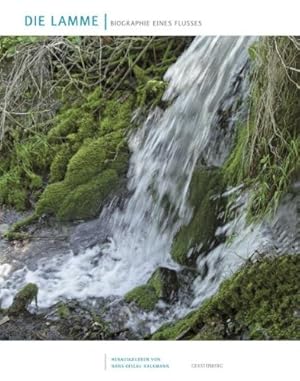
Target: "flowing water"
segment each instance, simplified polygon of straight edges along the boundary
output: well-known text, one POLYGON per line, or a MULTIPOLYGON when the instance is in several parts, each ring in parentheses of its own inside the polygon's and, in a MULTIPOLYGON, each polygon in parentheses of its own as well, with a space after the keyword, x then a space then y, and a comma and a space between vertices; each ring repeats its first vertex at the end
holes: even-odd
MULTIPOLYGON (((236 77, 247 61, 247 49, 255 39, 251 37, 197 37, 187 50, 167 72, 165 78, 170 83, 163 98, 167 101, 172 101, 172 105, 165 111, 156 110, 151 113, 143 125, 128 141, 132 152, 128 177, 128 186, 131 195, 122 210, 108 206, 99 218, 105 221, 109 237, 107 242, 82 251, 75 255, 72 251, 68 253, 40 259, 33 269, 28 266, 12 271, 9 263, 2 265, 2 282, 0 277, 0 299, 3 307, 9 305, 15 292, 24 284, 30 282, 38 283, 39 289, 39 306, 49 306, 63 298, 85 299, 92 297, 122 296, 134 287, 145 283, 153 271, 160 265, 179 270, 179 265, 173 262, 170 255, 171 242, 179 228, 191 219, 192 211, 188 203, 188 195, 191 178, 198 159, 207 149, 212 138, 217 112, 221 102, 229 91, 236 77)), ((206 297, 215 292, 222 279, 235 269, 256 249, 269 243, 268 238, 260 226, 245 228, 244 215, 241 211, 238 221, 219 229, 226 234, 235 234, 239 237, 230 246, 220 245, 205 257, 198 261, 198 268, 208 266, 208 274, 204 281, 203 276, 198 276, 193 282, 193 301, 184 306, 182 301, 172 307, 176 316, 182 314, 190 308, 199 304, 206 297)), ((222 157, 229 148, 223 147, 222 157)))

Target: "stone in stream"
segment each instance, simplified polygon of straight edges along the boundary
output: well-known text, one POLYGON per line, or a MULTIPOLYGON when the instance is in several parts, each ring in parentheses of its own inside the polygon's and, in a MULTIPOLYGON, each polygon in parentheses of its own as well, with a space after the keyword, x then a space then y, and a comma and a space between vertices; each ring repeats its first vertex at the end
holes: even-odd
POLYGON ((27 311, 27 308, 33 300, 37 305, 37 299, 38 289, 37 285, 36 285, 32 283, 29 283, 19 291, 15 296, 12 304, 9 308, 8 311, 8 315, 12 316, 16 316, 27 311))
POLYGON ((150 278, 147 283, 154 288, 158 297, 168 302, 172 301, 176 298, 179 286, 176 271, 168 268, 162 267, 158 267, 155 271, 150 278))
POLYGON ((167 302, 171 302, 175 300, 177 296, 179 285, 176 271, 163 267, 158 267, 155 271, 151 276, 147 283, 144 285, 136 287, 125 295, 125 301, 129 303, 133 302, 141 309, 146 311, 150 311, 154 309, 157 302, 161 299, 167 302))

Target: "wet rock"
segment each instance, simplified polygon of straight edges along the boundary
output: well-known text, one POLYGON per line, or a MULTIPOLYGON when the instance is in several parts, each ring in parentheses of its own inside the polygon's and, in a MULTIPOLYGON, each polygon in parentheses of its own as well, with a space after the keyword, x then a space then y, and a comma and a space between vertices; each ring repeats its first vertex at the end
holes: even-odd
POLYGON ((162 299, 168 302, 175 301, 179 287, 176 271, 163 267, 159 267, 151 276, 146 284, 135 288, 125 295, 125 301, 129 303, 133 302, 141 309, 146 311, 150 311, 154 309, 158 301, 162 299))
MULTIPOLYGON (((0 340, 104 340, 137 339, 138 337, 134 334, 130 328, 126 327, 124 319, 119 327, 114 324, 114 316, 110 312, 110 305, 111 301, 103 298, 93 302, 97 303, 80 302, 73 300, 65 301, 39 311, 39 314, 27 312, 7 317, 7 310, 0 310, 0 340), (107 310, 104 314, 105 306, 107 304, 107 310)), ((114 311, 118 312, 117 303, 114 311)), ((122 309, 122 302, 118 307, 122 309)))
POLYGON ((159 267, 152 275, 148 282, 148 285, 154 288, 158 297, 168 302, 175 300, 178 292, 179 286, 177 275, 176 271, 168 268, 163 267, 159 267))
POLYGON ((222 174, 220 170, 215 168, 197 168, 194 173, 190 187, 189 203, 193 208, 193 216, 189 223, 181 227, 174 238, 171 251, 171 255, 174 261, 186 266, 194 266, 199 255, 205 255, 224 238, 220 236, 216 237, 216 231, 223 219, 219 217, 224 205, 221 195, 224 189, 224 182, 222 174))
POLYGON ((17 293, 13 300, 13 302, 11 306, 10 306, 8 310, 8 314, 11 316, 16 315, 18 315, 27 311, 27 308, 31 303, 33 300, 37 304, 38 287, 34 284, 32 283, 28 283, 22 290, 17 293))

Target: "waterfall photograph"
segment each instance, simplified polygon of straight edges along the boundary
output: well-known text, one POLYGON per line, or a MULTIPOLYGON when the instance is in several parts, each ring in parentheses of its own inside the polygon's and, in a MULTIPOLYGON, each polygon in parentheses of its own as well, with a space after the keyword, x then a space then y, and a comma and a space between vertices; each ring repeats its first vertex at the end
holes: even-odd
POLYGON ((300 293, 300 38, 291 36, 64 36, 2 37, 0 41, 0 340, 299 340, 300 293))

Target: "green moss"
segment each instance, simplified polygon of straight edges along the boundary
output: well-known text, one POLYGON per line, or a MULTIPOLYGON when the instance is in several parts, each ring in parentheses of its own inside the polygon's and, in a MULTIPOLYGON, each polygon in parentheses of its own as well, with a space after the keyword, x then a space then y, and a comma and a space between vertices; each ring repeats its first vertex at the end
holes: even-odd
POLYGON ((161 75, 153 76, 153 72, 148 70, 144 70, 136 64, 133 68, 133 70, 137 83, 137 106, 144 108, 149 108, 157 106, 161 102, 162 98, 168 84, 162 80, 161 75))
POLYGON ((14 206, 18 211, 21 211, 26 209, 27 197, 27 191, 21 188, 14 188, 10 190, 7 199, 7 204, 10 205, 14 206))
POLYGON ((20 232, 20 231, 28 226, 33 223, 37 221, 38 217, 37 215, 33 213, 33 214, 15 223, 9 231, 4 234, 5 238, 9 240, 23 240, 29 237, 29 234, 25 232, 20 232))
POLYGON ((24 47, 24 45, 36 43, 42 40, 43 38, 44 37, 26 36, 19 36, 15 37, 2 37, 0 40, 0 56, 2 59, 4 55, 7 59, 13 57, 18 50, 19 48, 24 47))
POLYGON ((162 299, 168 302, 172 302, 176 297, 179 286, 177 278, 176 272, 177 271, 162 267, 158 267, 151 276, 146 284, 135 288, 131 291, 125 295, 125 301, 130 302, 134 302, 142 309, 148 311, 153 310, 157 302, 162 299))
POLYGON ((78 126, 78 121, 81 116, 81 112, 80 107, 74 107, 67 105, 70 107, 63 108, 60 112, 56 117, 54 121, 54 127, 52 127, 48 133, 48 139, 50 143, 54 141, 54 142, 58 141, 69 134, 73 132, 77 132, 78 126))
POLYGON ((237 129, 236 144, 224 167, 224 173, 228 184, 237 185, 243 183, 251 188, 251 194, 248 213, 248 220, 258 220, 265 216, 269 216, 275 213, 282 197, 286 192, 294 178, 299 174, 300 166, 300 138, 299 134, 300 112, 300 102, 299 91, 296 85, 300 80, 299 68, 300 54, 293 42, 287 37, 263 37, 249 49, 249 53, 252 60, 252 71, 250 80, 249 113, 247 121, 241 122, 237 129), (296 68, 288 76, 283 61, 287 67, 296 68))
POLYGON ((57 213, 57 217, 61 220, 65 220, 86 219, 97 216, 112 190, 117 188, 119 179, 115 170, 110 169, 103 172, 92 180, 84 184, 78 186, 66 195, 57 213))
POLYGON ((153 339, 174 339, 178 338, 193 339, 229 339, 245 337, 251 339, 299 339, 299 319, 297 315, 299 310, 300 272, 300 255, 288 255, 280 257, 266 259, 245 266, 231 278, 223 282, 217 294, 205 302, 200 308, 174 324, 169 324, 164 326, 154 334, 153 339))
POLYGON ((92 115, 88 114, 81 116, 80 120, 79 121, 79 126, 77 136, 78 140, 82 141, 87 138, 91 138, 95 136, 97 133, 99 129, 99 125, 98 124, 95 120, 92 115))
POLYGON ((70 311, 67 305, 63 303, 62 303, 58 306, 57 311, 57 312, 60 318, 63 319, 67 319, 70 315, 70 311))
POLYGON ((148 81, 137 89, 138 94, 137 103, 140 107, 145 107, 145 105, 149 105, 150 104, 152 108, 153 107, 157 106, 161 103, 162 97, 166 89, 167 85, 167 83, 161 80, 151 79, 148 80, 148 81))
POLYGON ((129 108, 123 104, 118 106, 120 110, 119 114, 114 110, 109 108, 117 106, 115 101, 111 103, 108 101, 109 109, 105 114, 104 122, 110 120, 112 127, 112 131, 101 136, 95 139, 85 139, 76 153, 72 155, 72 150, 68 144, 64 144, 55 157, 51 166, 51 180, 62 180, 49 185, 45 190, 37 204, 36 210, 38 215, 45 214, 53 214, 62 220, 83 219, 94 217, 100 210, 109 193, 117 189, 121 178, 127 171, 129 156, 129 152, 125 138, 125 126, 129 128, 129 108))
POLYGON ((27 240, 32 236, 28 233, 15 231, 13 230, 7 231, 4 235, 5 238, 10 241, 20 241, 27 240))
POLYGON ((154 288, 148 285, 145 285, 137 287, 125 295, 125 301, 129 303, 134 301, 137 305, 137 306, 146 311, 150 311, 154 309, 155 306, 159 299, 154 288))
POLYGON ((166 301, 173 301, 176 297, 179 286, 176 272, 177 271, 162 267, 157 268, 148 281, 147 284, 155 289, 158 298, 163 299, 166 301))
POLYGON ((17 315, 26 311, 26 309, 32 301, 35 301, 37 305, 37 303, 38 287, 34 284, 33 283, 29 283, 20 290, 16 295, 13 300, 13 304, 9 307, 8 312, 9 315, 17 315))
POLYGON ((98 135, 100 131, 100 124, 99 120, 100 112, 102 112, 107 101, 102 99, 100 87, 96 87, 91 91, 84 95, 82 94, 75 98, 75 100, 64 100, 64 105, 60 110, 54 120, 53 126, 48 133, 48 139, 52 144, 57 143, 64 142, 72 137, 73 143, 80 142, 82 143, 85 139, 94 137, 98 135))
POLYGON ((31 173, 37 174, 41 174, 45 173, 48 169, 50 164, 53 157, 53 148, 48 144, 47 137, 43 134, 36 134, 33 136, 23 137, 20 142, 15 142, 14 149, 11 160, 11 166, 16 166, 23 170, 24 173, 29 175, 30 178, 31 173))
POLYGON ((52 184, 48 186, 42 195, 36 207, 37 214, 49 213, 56 215, 59 219, 66 220, 89 218, 94 217, 99 211, 110 192, 117 189, 120 182, 120 177, 126 173, 128 164, 128 148, 122 131, 116 131, 97 139, 85 142, 75 155, 73 155, 68 164, 66 173, 63 181, 52 184))
MULTIPOLYGON (((82 184, 90 180, 107 168, 116 161, 118 161, 118 154, 123 151, 128 152, 124 136, 122 131, 117 131, 99 138, 97 140, 87 141, 70 160, 68 166, 65 179, 66 181, 74 186, 82 184)), ((123 165, 127 168, 127 160, 123 165)))
MULTIPOLYGON (((165 87, 162 79, 166 70, 190 42, 190 38, 146 38, 136 40, 112 40, 113 48, 109 44, 103 48, 101 59, 96 65, 99 56, 90 53, 98 49, 99 40, 95 38, 83 39, 63 39, 61 47, 66 53, 60 60, 50 52, 51 69, 49 73, 49 81, 39 81, 38 73, 33 76, 20 74, 23 92, 17 91, 18 103, 33 113, 24 114, 22 109, 14 110, 21 113, 14 120, 10 120, 6 130, 5 141, 1 148, 0 179, 0 203, 11 205, 21 210, 36 205, 37 215, 50 214, 62 218, 81 218, 84 214, 88 219, 88 212, 75 208, 76 200, 80 200, 91 195, 87 185, 94 187, 95 183, 99 184, 101 175, 109 170, 117 172, 118 178, 116 183, 114 174, 110 182, 112 195, 118 188, 128 169, 129 153, 126 141, 127 134, 134 125, 132 118, 133 112, 139 107, 146 110, 159 102, 165 87), (36 88, 42 84, 51 83, 50 89, 46 86, 42 86, 44 105, 36 88), (72 213, 71 206, 76 209, 72 213), (67 62, 62 61, 68 56, 67 62)), ((0 42, 0 49, 5 53, 12 50, 12 64, 18 55, 16 47, 22 47, 21 57, 27 54, 27 43, 32 52, 38 52, 40 47, 52 43, 50 38, 2 38, 0 42)), ((99 199, 89 203, 95 205, 103 205, 103 189, 107 186, 100 183, 101 191, 97 192, 99 199)), ((3 80, 3 92, 7 80, 3 80)), ((10 70, 9 64, 3 73, 10 70)))
POLYGON ((53 184, 49 185, 42 195, 37 205, 37 214, 50 213, 64 220, 88 218, 94 217, 99 211, 110 191, 116 190, 122 176, 127 172, 129 152, 125 138, 126 130, 130 128, 130 123, 132 108, 132 96, 120 101, 118 93, 114 99, 103 101, 100 90, 97 88, 88 95, 82 104, 76 102, 70 109, 62 109, 56 119, 57 123, 49 132, 48 137, 52 142, 59 138, 65 139, 66 143, 61 144, 51 164, 50 171, 50 180, 53 184), (98 111, 101 111, 102 120, 99 120, 98 111))
POLYGON ((156 271, 151 277, 149 281, 148 280, 148 284, 154 288, 157 295, 159 295, 159 296, 163 294, 162 289, 164 285, 163 282, 162 276, 160 271, 156 271))
POLYGON ((15 144, 9 155, 6 152, 5 160, 6 170, 0 177, 0 203, 7 204, 14 207, 18 210, 24 210, 30 206, 30 201, 34 201, 36 196, 43 187, 43 176, 50 164, 52 157, 52 151, 46 141, 45 137, 38 135, 30 137, 25 137, 15 144))
POLYGON ((248 137, 253 127, 253 123, 248 125, 246 122, 237 126, 237 131, 236 135, 234 148, 228 158, 225 164, 224 168, 224 176, 227 184, 233 184, 235 185, 240 184, 244 181, 246 176, 247 156, 247 143, 248 137), (240 164, 243 163, 243 165, 240 164))
POLYGON ((59 211, 64 199, 70 193, 72 189, 70 185, 64 182, 58 182, 53 184, 48 185, 38 201, 36 207, 36 213, 39 217, 44 214, 57 215, 58 211, 59 211))
POLYGON ((42 177, 33 173, 31 174, 29 174, 30 181, 29 185, 30 189, 38 189, 42 188, 43 184, 43 180, 42 177))
MULTIPOLYGON (((193 332, 191 333, 195 334, 195 331, 193 329, 197 322, 198 314, 195 312, 193 312, 189 314, 184 318, 174 323, 168 323, 163 325, 158 331, 153 334, 152 339, 155 340, 174 340, 179 339, 188 332, 193 332)), ((190 335, 189 338, 191 338, 190 335)))
POLYGON ((18 168, 14 168, 6 173, 0 177, 0 204, 6 204, 12 206, 14 206, 17 210, 21 211, 26 208, 27 200, 27 192, 22 186, 22 179, 21 172, 18 168))
POLYGON ((120 94, 122 93, 116 95, 116 97, 112 99, 107 101, 105 107, 103 114, 103 118, 101 121, 101 135, 107 134, 116 131, 124 131, 129 130, 131 123, 132 113, 134 109, 134 97, 127 93, 120 94), (125 99, 126 100, 120 101, 120 99, 125 99))
POLYGON ((189 224, 181 228, 174 240, 171 253, 173 259, 179 263, 185 265, 189 265, 193 263, 198 255, 202 252, 206 253, 214 239, 215 232, 218 225, 218 215, 222 202, 220 196, 223 188, 222 177, 219 170, 212 170, 200 169, 195 171, 190 188, 190 203, 193 208, 193 216, 189 224))
POLYGON ((62 181, 64 178, 67 168, 68 163, 71 158, 73 154, 72 150, 68 144, 63 144, 60 148, 58 152, 56 154, 51 164, 50 169, 50 177, 49 181, 52 183, 62 181))

